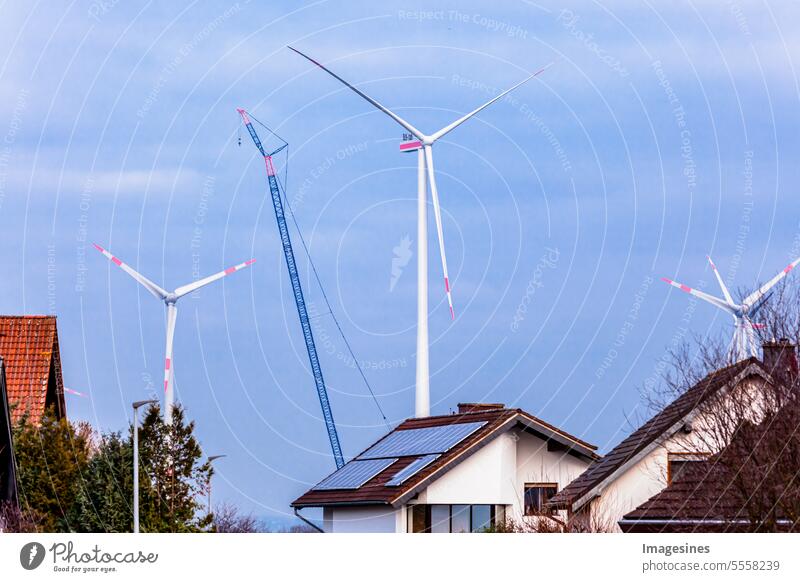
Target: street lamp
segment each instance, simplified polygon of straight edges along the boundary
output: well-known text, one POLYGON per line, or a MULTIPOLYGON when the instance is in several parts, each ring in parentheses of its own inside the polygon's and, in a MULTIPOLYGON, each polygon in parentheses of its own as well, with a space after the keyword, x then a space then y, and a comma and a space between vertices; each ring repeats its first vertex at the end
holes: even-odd
POLYGON ((132 404, 134 416, 133 422, 134 428, 133 451, 134 509, 134 533, 139 533, 139 464, 138 441, 138 409, 143 406, 149 404, 154 404, 159 401, 152 399, 133 402, 132 404))
MULTIPOLYGON (((207 502, 208 506, 207 512, 210 516, 211 512, 211 475, 209 475, 208 488, 208 493, 207 491, 208 498, 207 502)), ((218 459, 226 457, 228 455, 222 454, 216 455, 209 456, 207 460, 209 464, 218 459)))

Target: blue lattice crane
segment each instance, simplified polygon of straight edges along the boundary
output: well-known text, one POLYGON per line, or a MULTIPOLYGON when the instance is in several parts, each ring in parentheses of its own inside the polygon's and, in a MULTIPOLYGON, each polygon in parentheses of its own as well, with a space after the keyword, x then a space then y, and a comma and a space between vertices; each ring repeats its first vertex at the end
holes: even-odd
POLYGON ((330 443, 337 469, 344 465, 344 459, 326 388, 314 339, 290 237, 278 181, 271 158, 289 145, 285 142, 271 153, 267 154, 261 141, 253 126, 249 115, 244 109, 237 109, 254 143, 264 159, 268 178, 269 187, 288 272, 293 292, 309 359, 330 443))

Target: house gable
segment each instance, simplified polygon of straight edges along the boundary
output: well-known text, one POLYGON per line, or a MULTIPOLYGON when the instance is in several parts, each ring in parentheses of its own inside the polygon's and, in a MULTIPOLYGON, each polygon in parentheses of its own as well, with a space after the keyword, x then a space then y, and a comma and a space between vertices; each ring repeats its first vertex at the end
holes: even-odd
POLYGON ((557 494, 551 501, 552 506, 577 511, 601 494, 631 469, 641 463, 668 439, 694 418, 700 406, 710 398, 722 394, 732 386, 736 386, 746 378, 756 376, 766 381, 770 381, 760 361, 755 358, 750 358, 712 373, 688 390, 619 444, 601 460, 591 466, 566 488, 557 494))
POLYGON ((7 391, 12 423, 18 422, 26 414, 30 422, 38 425, 46 408, 52 406, 59 418, 66 416, 63 381, 56 321, 55 316, 0 316, 0 356, 5 360, 7 391))

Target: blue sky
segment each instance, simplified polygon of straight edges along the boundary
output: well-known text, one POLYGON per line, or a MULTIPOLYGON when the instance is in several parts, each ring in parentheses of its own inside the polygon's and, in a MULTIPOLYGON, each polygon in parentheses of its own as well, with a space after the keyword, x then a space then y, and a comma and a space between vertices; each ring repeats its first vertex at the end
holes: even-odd
MULTIPOLYGON (((291 43, 325 63, 425 131, 438 129, 542 65, 555 60, 552 68, 437 144, 436 163, 457 318, 452 324, 439 282, 435 237, 430 239, 432 412, 447 413, 460 401, 497 401, 521 407, 607 450, 631 429, 628 419, 640 414, 639 387, 651 381, 666 347, 691 332, 730 334, 730 322, 705 304, 696 306, 658 280, 663 275, 717 292, 704 258, 709 252, 732 287, 751 288, 800 254, 800 202, 796 196, 800 90, 796 72, 798 6, 783 3, 737 2, 654 3, 404 2, 401 8, 365 2, 132 3, 114 2, 4 3, 0 8, 0 240, 3 244, 0 312, 58 314, 66 385, 89 396, 68 396, 68 414, 108 431, 124 428, 132 401, 159 391, 164 331, 164 308, 89 246, 97 241, 164 287, 173 288, 253 256, 258 263, 180 303, 175 355, 177 395, 196 423, 206 453, 226 453, 215 478, 215 496, 274 519, 288 513, 288 503, 333 468, 259 161, 234 109, 242 105, 288 140, 288 194, 330 300, 391 424, 412 415, 415 336, 415 159, 396 150, 403 130, 284 46, 291 43), (405 237, 411 237, 410 259, 392 285, 392 259, 405 237)), ((386 429, 354 367, 297 248, 333 406, 346 454, 356 454, 386 429)))

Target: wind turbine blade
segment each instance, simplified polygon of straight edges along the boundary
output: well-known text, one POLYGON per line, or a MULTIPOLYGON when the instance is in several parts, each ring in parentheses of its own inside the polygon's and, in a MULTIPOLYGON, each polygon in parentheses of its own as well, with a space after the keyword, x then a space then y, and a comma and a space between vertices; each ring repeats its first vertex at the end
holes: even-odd
POLYGON ((766 293, 800 263, 800 258, 797 258, 772 279, 763 285, 756 291, 746 298, 743 303, 743 306, 748 309, 754 304, 766 293))
POLYGON ((164 422, 168 425, 172 423, 172 410, 174 402, 173 371, 173 351, 174 335, 177 313, 177 307, 175 303, 169 303, 167 306, 167 322, 166 341, 165 356, 164 379, 165 403, 163 412, 164 416, 164 422))
POLYGON ((213 275, 186 285, 177 288, 174 293, 179 298, 224 277, 247 267, 255 262, 255 258, 226 269, 213 275))
POLYGON ((717 279, 726 300, 732 307, 736 305, 733 300, 720 274, 712 260, 710 256, 707 256, 708 261, 717 279))
POLYGON ((544 67, 529 76, 520 82, 503 92, 484 104, 445 127, 430 136, 431 143, 448 133, 467 120, 494 103, 512 91, 540 74, 553 65, 553 62, 544 67))
POLYGON ((770 292, 766 294, 750 308, 748 310, 748 317, 754 317, 766 303, 772 295, 774 293, 770 292))
POLYGON ((139 273, 102 247, 93 243, 94 247, 112 262, 118 266, 148 290, 153 295, 157 298, 163 300, 167 297, 168 293, 160 287, 139 273))
MULTIPOLYGON (((454 313, 452 297, 449 280, 444 242, 443 237, 443 231, 440 206, 434 171, 432 155, 432 146, 426 145, 424 149, 428 175, 430 184, 439 246, 446 292, 450 310, 451 319, 454 319, 454 313)), ((419 249, 419 252, 425 252, 425 249, 419 249)))
POLYGON ((317 61, 291 46, 286 47, 290 49, 314 64, 345 85, 375 107, 389 116, 407 130, 416 136, 418 139, 423 140, 426 136, 412 125, 387 108, 352 85, 317 61))
POLYGON ((718 298, 666 278, 662 278, 663 281, 685 292, 695 296, 724 310, 735 317, 737 316, 734 308, 718 298))

